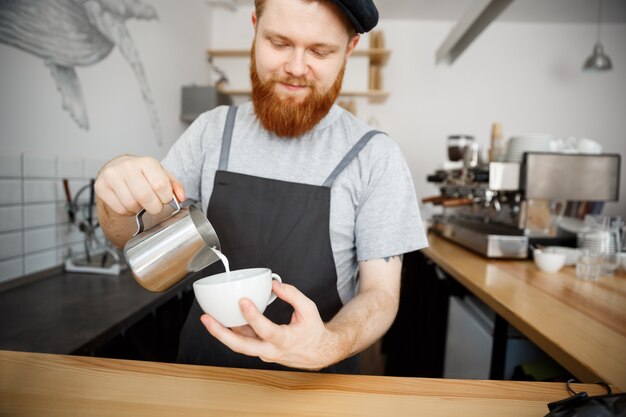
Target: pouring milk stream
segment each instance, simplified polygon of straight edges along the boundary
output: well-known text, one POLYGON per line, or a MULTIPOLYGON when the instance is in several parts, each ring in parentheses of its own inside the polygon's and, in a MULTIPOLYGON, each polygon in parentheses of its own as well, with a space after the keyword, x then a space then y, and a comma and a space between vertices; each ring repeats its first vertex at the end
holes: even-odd
POLYGON ((230 280, 230 271, 229 262, 226 256, 219 250, 214 247, 210 247, 215 254, 220 259, 223 264, 225 268, 227 280, 230 280))

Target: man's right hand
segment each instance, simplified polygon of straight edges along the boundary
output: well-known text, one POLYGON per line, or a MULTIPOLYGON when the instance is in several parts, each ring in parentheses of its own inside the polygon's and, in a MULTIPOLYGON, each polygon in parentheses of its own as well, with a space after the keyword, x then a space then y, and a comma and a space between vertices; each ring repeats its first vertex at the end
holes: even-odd
POLYGON ((95 180, 95 190, 97 195, 111 210, 120 215, 125 216, 133 215, 143 208, 151 214, 157 214, 162 210, 164 205, 170 202, 175 194, 179 201, 185 200, 184 186, 169 172, 163 168, 159 161, 153 158, 123 155, 112 160, 102 167, 95 180))

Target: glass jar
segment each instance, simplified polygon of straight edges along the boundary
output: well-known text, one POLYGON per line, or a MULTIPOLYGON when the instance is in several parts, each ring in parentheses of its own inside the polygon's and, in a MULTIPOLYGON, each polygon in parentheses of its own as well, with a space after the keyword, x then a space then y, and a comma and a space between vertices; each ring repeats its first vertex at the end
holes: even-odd
POLYGON ((619 254, 622 248, 623 243, 621 237, 621 232, 623 227, 623 223, 620 217, 615 217, 596 215, 586 215, 584 222, 584 228, 578 235, 578 247, 586 251, 587 255, 599 259, 601 275, 613 275, 619 264, 619 254))
POLYGON ((469 135, 458 134, 460 135, 452 135, 448 136, 447 141, 447 145, 448 159, 451 161, 460 161, 463 159, 465 146, 471 143, 474 143, 474 136, 469 135))

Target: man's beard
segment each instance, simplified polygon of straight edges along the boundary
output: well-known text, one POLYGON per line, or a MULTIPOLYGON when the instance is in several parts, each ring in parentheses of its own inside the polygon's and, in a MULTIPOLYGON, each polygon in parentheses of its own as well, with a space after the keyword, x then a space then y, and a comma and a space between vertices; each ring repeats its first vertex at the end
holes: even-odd
POLYGON ((253 44, 251 52, 250 74, 252 86, 252 100, 257 117, 264 128, 280 137, 286 137, 293 138, 298 137, 313 129, 328 113, 335 101, 341 89, 346 64, 345 61, 334 83, 328 91, 322 93, 314 83, 304 78, 290 77, 279 77, 275 74, 271 79, 265 82, 260 80, 256 69, 255 48, 253 44), (282 97, 276 90, 276 83, 283 83, 292 85, 307 86, 310 90, 309 94, 303 98, 297 97, 282 97))

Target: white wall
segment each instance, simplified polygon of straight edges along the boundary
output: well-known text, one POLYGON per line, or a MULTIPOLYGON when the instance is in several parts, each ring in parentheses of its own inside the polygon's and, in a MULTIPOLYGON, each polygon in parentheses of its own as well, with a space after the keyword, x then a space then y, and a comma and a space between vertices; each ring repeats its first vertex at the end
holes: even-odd
MULTIPOLYGON (((412 171, 418 196, 434 194, 437 190, 423 180, 445 157, 446 136, 453 133, 472 133, 482 145, 488 145, 491 123, 502 122, 505 137, 523 133, 550 133, 557 137, 575 136, 591 138, 603 144, 605 152, 614 152, 626 157, 626 119, 624 115, 626 104, 626 25, 604 25, 602 31, 605 50, 613 60, 614 70, 606 73, 585 73, 581 71, 582 64, 590 53, 595 39, 595 25, 494 23, 466 50, 452 66, 435 66, 434 61, 435 52, 452 27, 451 22, 382 21, 380 27, 394 52, 385 69, 385 86, 392 94, 384 104, 369 106, 368 110, 401 145, 412 171)), ((608 203, 604 212, 626 216, 626 160, 622 164, 620 203, 608 203)))
POLYGON ((121 153, 143 154, 161 158, 187 125, 180 122, 181 86, 191 84, 207 84, 210 74, 205 52, 209 44, 211 11, 203 0, 187 0, 183 2, 164 0, 143 0, 155 7, 159 16, 158 20, 128 20, 126 24, 140 57, 162 127, 163 146, 157 144, 134 72, 116 47, 104 60, 94 65, 75 68, 81 84, 90 124, 89 130, 82 130, 61 107, 62 100, 48 69, 42 59, 7 45, 0 43, 0 283, 61 264, 71 248, 73 255, 81 255, 83 236, 75 225, 70 227, 61 180, 68 177, 73 195, 94 176, 104 162, 121 153))
POLYGON ((143 64, 147 80, 153 95, 163 132, 164 144, 160 148, 156 143, 147 112, 135 75, 117 47, 103 60, 93 65, 75 68, 82 87, 90 124, 88 132, 79 128, 61 106, 61 97, 43 60, 0 42, 0 151, 48 153, 63 155, 96 156, 106 159, 125 152, 162 157, 187 125, 180 121, 181 86, 194 83, 206 84, 210 78, 205 52, 209 42, 210 7, 202 0, 171 1, 167 0, 143 0, 155 7, 159 16, 157 20, 128 20, 126 24, 143 64))
MULTIPOLYGON (((391 93, 388 99, 379 104, 357 98, 357 116, 388 132, 400 144, 411 168, 418 197, 437 193, 437 189, 425 181, 427 174, 433 171, 446 158, 446 139, 449 134, 466 133, 474 135, 481 144, 488 145, 492 122, 502 122, 505 137, 526 133, 549 133, 557 137, 587 137, 602 143, 605 151, 626 155, 626 119, 623 115, 626 102, 626 25, 604 25, 602 33, 605 50, 613 60, 614 70, 607 73, 583 73, 580 68, 592 49, 596 33, 596 25, 572 24, 493 23, 459 58, 452 66, 435 65, 435 53, 455 23, 446 21, 382 20, 377 28, 383 30, 386 45, 393 52, 384 69, 384 89, 391 93)), ((213 48, 249 48, 253 34, 249 19, 252 8, 241 7, 238 12, 214 11, 211 38, 213 48)), ((243 88, 249 85, 247 61, 241 58, 220 58, 216 62, 228 72, 232 88, 243 88)), ((367 85, 366 58, 351 58, 344 82, 344 90, 364 90, 367 85)), ((626 216, 626 165, 622 169, 620 203, 608 203, 604 212, 626 216)), ((358 48, 366 48, 369 42, 365 34, 358 48)))

